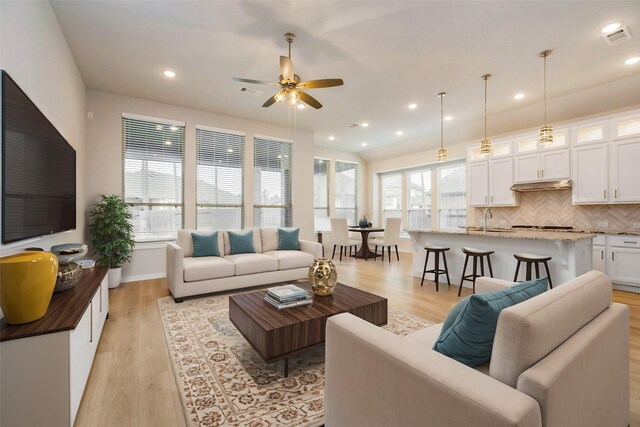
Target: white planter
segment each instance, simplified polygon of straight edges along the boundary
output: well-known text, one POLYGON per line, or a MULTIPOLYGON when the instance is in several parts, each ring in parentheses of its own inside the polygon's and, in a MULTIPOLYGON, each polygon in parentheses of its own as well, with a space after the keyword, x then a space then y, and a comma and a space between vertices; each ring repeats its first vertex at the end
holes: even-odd
POLYGON ((121 267, 118 267, 114 268, 110 268, 108 272, 108 286, 110 289, 115 288, 119 286, 121 279, 122 269, 121 267))

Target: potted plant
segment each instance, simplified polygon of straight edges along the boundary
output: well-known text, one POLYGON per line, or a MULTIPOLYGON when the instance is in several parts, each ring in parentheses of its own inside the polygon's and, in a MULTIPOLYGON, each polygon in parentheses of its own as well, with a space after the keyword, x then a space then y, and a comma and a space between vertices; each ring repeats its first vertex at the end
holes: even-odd
POLYGON ((118 195, 101 196, 100 201, 92 207, 89 213, 89 225, 90 243, 98 255, 97 264, 109 267, 108 279, 110 288, 115 288, 119 286, 121 277, 121 269, 124 263, 130 262, 133 249, 135 245, 133 238, 133 226, 131 222, 132 215, 124 201, 118 195))

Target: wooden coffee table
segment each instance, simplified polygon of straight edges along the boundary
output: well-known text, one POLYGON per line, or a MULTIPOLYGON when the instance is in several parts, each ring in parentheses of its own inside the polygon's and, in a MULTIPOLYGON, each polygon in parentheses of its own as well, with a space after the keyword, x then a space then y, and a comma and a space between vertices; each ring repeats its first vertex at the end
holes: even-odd
POLYGON ((292 283, 308 291, 313 297, 313 303, 309 305, 279 310, 264 300, 266 290, 230 296, 229 301, 229 319, 259 355, 268 363, 284 358, 285 377, 288 376, 288 359, 292 354, 324 342, 325 338, 325 328, 328 317, 341 313, 348 312, 378 326, 387 324, 387 299, 364 291, 341 284, 337 285, 332 295, 323 297, 314 295, 308 282, 294 282, 273 284, 273 287, 288 283, 292 283))

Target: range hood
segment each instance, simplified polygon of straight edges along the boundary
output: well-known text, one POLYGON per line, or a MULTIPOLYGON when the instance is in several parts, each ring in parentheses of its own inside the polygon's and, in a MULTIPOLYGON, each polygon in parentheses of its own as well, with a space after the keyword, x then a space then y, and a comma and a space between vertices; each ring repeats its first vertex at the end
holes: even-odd
POLYGON ((565 180, 560 180, 552 181, 538 182, 515 184, 510 187, 511 191, 522 192, 542 191, 557 190, 570 190, 572 187, 572 181, 569 179, 565 180))

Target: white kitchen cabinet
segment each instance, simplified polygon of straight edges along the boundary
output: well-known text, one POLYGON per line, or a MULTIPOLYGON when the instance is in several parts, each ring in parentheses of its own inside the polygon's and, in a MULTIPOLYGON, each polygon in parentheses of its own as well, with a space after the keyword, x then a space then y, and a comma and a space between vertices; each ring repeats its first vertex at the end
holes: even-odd
POLYGON ((611 188, 613 197, 611 201, 614 203, 636 203, 640 202, 640 138, 629 140, 613 142, 612 149, 611 188))
POLYGON ((468 202, 469 206, 485 206, 489 204, 488 183, 488 161, 483 162, 471 163, 468 166, 468 189, 469 195, 468 202))
POLYGON ((572 151, 572 172, 573 186, 572 195, 574 204, 588 204, 607 203, 609 199, 608 180, 609 160, 607 144, 595 144, 576 147, 572 151))
POLYGON ((609 137, 608 124, 605 120, 605 122, 590 122, 573 127, 573 146, 596 143, 607 142, 609 137))
POLYGON ((640 249, 624 248, 612 247, 610 251, 611 253, 609 274, 612 282, 625 285, 636 286, 640 286, 640 275, 638 274, 640 269, 640 249))
POLYGON ((540 181, 540 159, 539 154, 530 154, 528 155, 515 156, 515 171, 514 182, 516 183, 540 181))
POLYGON ((594 244, 592 251, 592 269, 595 270, 600 271, 606 274, 606 246, 595 246, 594 244))
POLYGON ((631 115, 617 118, 613 120, 612 129, 612 138, 616 140, 640 137, 640 114, 631 115))
POLYGON ((513 183, 513 158, 502 158, 500 159, 492 160, 489 164, 489 204, 492 206, 511 206, 515 205, 515 193, 510 189, 513 183))
POLYGON ((570 153, 568 149, 560 150, 544 152, 540 154, 540 176, 541 180, 551 180, 566 179, 570 178, 570 153))

